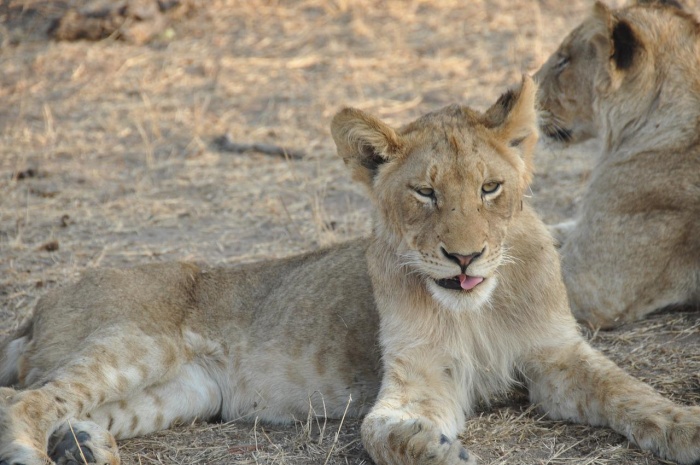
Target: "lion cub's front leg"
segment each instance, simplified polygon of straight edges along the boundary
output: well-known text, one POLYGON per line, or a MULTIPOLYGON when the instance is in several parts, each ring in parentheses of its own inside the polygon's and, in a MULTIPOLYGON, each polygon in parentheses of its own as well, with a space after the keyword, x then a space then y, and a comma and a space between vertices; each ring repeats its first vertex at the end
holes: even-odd
POLYGON ((629 375, 583 340, 580 339, 561 346, 542 348, 532 353, 523 370, 529 382, 531 400, 536 403, 551 417, 599 426, 609 426, 642 448, 653 452, 664 458, 683 464, 700 464, 700 408, 677 405, 658 394, 654 389, 629 375))
POLYGON ((469 465, 477 463, 456 438, 465 420, 462 407, 458 405, 454 384, 449 372, 437 364, 421 363, 419 357, 407 357, 406 360, 385 360, 385 372, 378 400, 363 422, 361 430, 364 446, 378 465, 469 465))

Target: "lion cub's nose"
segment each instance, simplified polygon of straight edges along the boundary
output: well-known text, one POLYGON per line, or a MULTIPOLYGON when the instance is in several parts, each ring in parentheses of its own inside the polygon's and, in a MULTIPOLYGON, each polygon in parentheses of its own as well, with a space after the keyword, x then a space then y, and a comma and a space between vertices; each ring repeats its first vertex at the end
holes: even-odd
POLYGON ((459 265, 463 271, 473 261, 483 254, 483 250, 478 252, 467 255, 460 254, 447 252, 444 248, 441 247, 442 252, 445 256, 447 258, 453 261, 459 265))

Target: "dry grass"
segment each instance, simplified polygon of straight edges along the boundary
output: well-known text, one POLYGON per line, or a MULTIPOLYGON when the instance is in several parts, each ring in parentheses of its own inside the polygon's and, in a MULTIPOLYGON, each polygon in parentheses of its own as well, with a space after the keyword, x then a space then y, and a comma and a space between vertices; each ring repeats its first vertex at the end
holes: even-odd
MULTIPOLYGON (((164 35, 148 45, 137 46, 109 39, 96 43, 57 43, 47 41, 44 32, 51 18, 76 1, 6 0, 0 6, 0 325, 5 332, 27 313, 44 290, 70 280, 88 268, 178 259, 221 264, 283 256, 367 233, 369 207, 361 189, 351 183, 335 153, 328 131, 329 117, 343 105, 360 106, 396 125, 455 100, 483 108, 524 72, 533 71, 569 29, 589 11, 590 1, 518 0, 466 1, 452 0, 295 0, 200 0, 193 16, 172 24, 164 35), (219 151, 213 141, 225 133, 235 142, 276 144, 306 153, 299 162, 255 153, 234 154, 219 151)), ((121 443, 125 464, 197 463, 282 464, 358 464, 370 462, 360 446, 357 421, 331 422, 308 418, 286 428, 244 423, 191 425, 121 443)), ((649 454, 630 449, 628 443, 608 430, 550 422, 529 408, 521 392, 496 401, 469 424, 463 441, 486 464, 662 464, 649 454)), ((700 329, 696 313, 667 313, 614 332, 591 334, 593 343, 633 373, 681 403, 700 404, 700 329)), ((593 160, 593 145, 575 150, 542 149, 538 155, 539 173, 533 189, 533 203, 549 222, 570 216, 593 160)))

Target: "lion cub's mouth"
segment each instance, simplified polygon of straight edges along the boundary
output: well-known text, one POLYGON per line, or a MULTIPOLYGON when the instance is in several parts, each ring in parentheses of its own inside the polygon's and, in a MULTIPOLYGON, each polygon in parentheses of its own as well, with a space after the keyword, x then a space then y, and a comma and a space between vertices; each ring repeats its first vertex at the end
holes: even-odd
POLYGON ((552 126, 541 126, 541 130, 546 136, 559 142, 571 142, 573 135, 570 129, 552 126))
POLYGON ((463 274, 461 274, 452 278, 448 278, 436 280, 436 282, 439 286, 447 289, 465 291, 470 291, 482 282, 483 282, 484 278, 475 276, 470 276, 463 274))

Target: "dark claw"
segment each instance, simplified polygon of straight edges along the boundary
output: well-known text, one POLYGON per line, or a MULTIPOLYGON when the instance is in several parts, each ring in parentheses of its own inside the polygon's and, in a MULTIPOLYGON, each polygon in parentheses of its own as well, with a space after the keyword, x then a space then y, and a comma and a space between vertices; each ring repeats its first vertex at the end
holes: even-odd
POLYGON ((75 443, 72 437, 64 437, 64 439, 59 442, 54 448, 51 454, 51 459, 55 462, 57 462, 59 458, 65 456, 68 450, 74 447, 75 443))
MULTIPOLYGON (((81 445, 81 449, 87 463, 95 463, 95 460, 94 455, 91 450, 91 449, 83 445, 81 445)), ((76 451, 76 456, 82 459, 82 456, 81 456, 79 451, 76 451)))
POLYGON ((447 437, 446 435, 442 434, 441 435, 440 440, 440 444, 442 445, 446 444, 450 444, 451 442, 447 437))
POLYGON ((463 461, 468 461, 470 457, 468 451, 464 448, 462 448, 461 452, 460 450, 459 458, 463 461))

